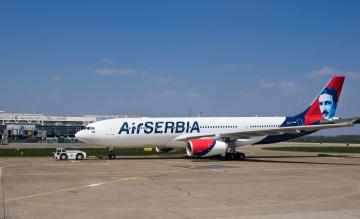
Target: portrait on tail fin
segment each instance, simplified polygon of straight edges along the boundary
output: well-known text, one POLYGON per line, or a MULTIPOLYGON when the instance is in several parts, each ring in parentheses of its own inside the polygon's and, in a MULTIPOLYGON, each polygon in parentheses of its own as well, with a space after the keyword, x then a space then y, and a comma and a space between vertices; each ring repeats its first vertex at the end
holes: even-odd
POLYGON ((331 88, 325 88, 321 93, 318 98, 319 106, 320 111, 323 116, 324 119, 328 119, 331 120, 334 116, 336 109, 338 100, 337 99, 337 93, 335 89, 331 88))

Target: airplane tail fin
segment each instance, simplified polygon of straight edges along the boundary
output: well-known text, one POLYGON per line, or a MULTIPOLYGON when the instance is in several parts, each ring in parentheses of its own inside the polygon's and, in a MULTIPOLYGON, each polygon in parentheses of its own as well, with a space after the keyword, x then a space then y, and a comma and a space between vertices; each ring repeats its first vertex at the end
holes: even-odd
POLYGON ((340 96, 345 77, 343 76, 333 76, 320 93, 313 101, 309 107, 302 113, 295 117, 303 117, 304 125, 308 125, 316 123, 323 119, 332 120, 334 116, 340 96))

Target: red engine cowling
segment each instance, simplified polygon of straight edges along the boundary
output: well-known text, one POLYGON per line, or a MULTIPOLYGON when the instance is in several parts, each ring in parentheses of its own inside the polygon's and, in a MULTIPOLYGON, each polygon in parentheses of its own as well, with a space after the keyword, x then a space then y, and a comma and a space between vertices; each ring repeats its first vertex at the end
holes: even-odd
POLYGON ((227 143, 221 141, 217 141, 212 139, 195 139, 189 141, 186 147, 187 154, 190 156, 194 156, 205 157, 217 155, 222 154, 226 152, 228 147, 227 143))

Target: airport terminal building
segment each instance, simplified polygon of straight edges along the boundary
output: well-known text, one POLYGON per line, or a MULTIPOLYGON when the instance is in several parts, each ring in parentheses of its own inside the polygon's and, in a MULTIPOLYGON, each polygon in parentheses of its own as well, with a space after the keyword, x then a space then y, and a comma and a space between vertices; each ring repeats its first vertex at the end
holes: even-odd
POLYGON ((64 143, 77 142, 74 136, 76 132, 80 130, 85 126, 90 123, 107 119, 129 117, 125 115, 116 115, 112 116, 96 115, 72 116, 49 116, 41 114, 30 114, 8 113, 0 110, 0 135, 1 143, 4 144, 15 142, 23 142, 34 143, 38 142, 51 143, 64 143))

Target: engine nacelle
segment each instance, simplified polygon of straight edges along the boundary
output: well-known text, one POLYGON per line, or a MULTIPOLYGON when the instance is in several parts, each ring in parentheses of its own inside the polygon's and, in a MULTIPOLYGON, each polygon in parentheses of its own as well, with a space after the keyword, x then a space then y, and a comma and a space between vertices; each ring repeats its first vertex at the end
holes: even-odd
POLYGON ((156 148, 156 152, 161 153, 166 153, 171 151, 175 149, 174 148, 164 147, 156 147, 155 150, 156 148))
POLYGON ((195 139, 188 141, 186 148, 186 149, 188 156, 192 156, 205 157, 217 155, 222 154, 226 152, 228 147, 228 144, 224 142, 211 139, 195 139))

